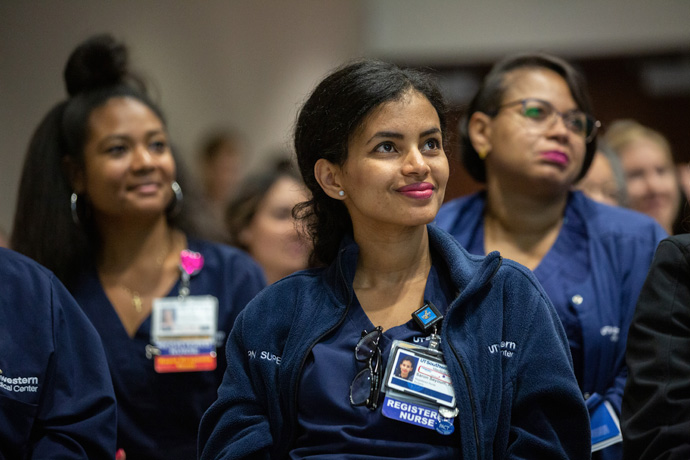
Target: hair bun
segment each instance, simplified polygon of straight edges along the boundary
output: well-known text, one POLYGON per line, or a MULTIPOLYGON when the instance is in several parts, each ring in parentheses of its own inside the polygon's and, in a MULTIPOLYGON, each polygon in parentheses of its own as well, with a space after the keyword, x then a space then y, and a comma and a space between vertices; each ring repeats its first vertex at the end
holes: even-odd
POLYGON ((89 38, 75 49, 70 56, 64 70, 64 77, 68 95, 73 96, 82 92, 102 87, 115 85, 124 82, 127 74, 128 54, 127 49, 123 44, 118 42, 110 34, 101 34, 89 38))

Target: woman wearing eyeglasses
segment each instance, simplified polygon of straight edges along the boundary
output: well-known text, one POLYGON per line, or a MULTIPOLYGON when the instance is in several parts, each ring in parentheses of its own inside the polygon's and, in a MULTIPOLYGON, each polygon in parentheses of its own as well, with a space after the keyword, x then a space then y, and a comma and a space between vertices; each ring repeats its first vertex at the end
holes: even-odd
MULTIPOLYGON (((570 189, 587 172, 595 152, 598 123, 593 117, 583 77, 565 61, 542 53, 511 56, 496 64, 473 99, 461 127, 463 162, 472 177, 485 184, 485 191, 449 202, 440 211, 436 224, 449 232, 472 254, 486 254, 494 250, 532 269, 558 312, 568 337, 576 375, 591 414, 606 400, 619 415, 626 374, 624 355, 627 333, 637 297, 658 244, 665 232, 649 218, 627 210, 601 205, 570 189)), ((604 458, 619 458, 619 444, 602 452, 604 458)))
POLYGON ((233 370, 226 372, 217 400, 202 418, 199 443, 201 459, 258 458, 393 458, 437 459, 452 458, 589 458, 589 426, 585 404, 572 371, 566 337, 556 313, 530 271, 493 253, 486 257, 471 256, 448 234, 431 225, 442 203, 450 169, 443 146, 445 131, 445 107, 440 93, 427 75, 378 61, 363 60, 335 70, 318 85, 300 111, 295 132, 295 145, 300 171, 313 197, 294 211, 309 224, 317 268, 290 275, 263 290, 240 315, 228 340, 227 354, 233 370), (396 375, 395 364, 406 355, 416 359, 416 370, 407 380, 396 375))

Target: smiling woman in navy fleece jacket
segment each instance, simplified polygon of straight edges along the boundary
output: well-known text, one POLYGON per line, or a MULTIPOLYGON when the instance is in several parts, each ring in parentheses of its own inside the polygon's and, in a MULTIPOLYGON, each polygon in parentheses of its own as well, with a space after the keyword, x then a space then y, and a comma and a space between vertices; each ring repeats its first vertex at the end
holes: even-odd
POLYGON ((300 112, 295 135, 295 147, 302 175, 314 198, 295 211, 307 220, 315 245, 314 258, 322 267, 289 276, 261 292, 238 318, 227 344, 228 367, 217 399, 201 421, 200 450, 202 459, 259 458, 467 458, 538 458, 589 459, 590 442, 587 412, 573 372, 566 337, 553 308, 529 270, 493 253, 486 257, 470 256, 451 236, 429 225, 441 206, 448 177, 448 161, 443 148, 445 121, 443 100, 428 76, 378 61, 362 61, 339 68, 318 85, 300 112), (459 412, 451 428, 442 432, 388 418, 382 413, 386 402, 376 385, 364 387, 369 397, 359 401, 350 391, 352 381, 371 364, 373 382, 387 363, 393 340, 422 344, 429 343, 429 336, 409 316, 427 301, 434 303, 443 315, 441 343, 459 412), (376 330, 380 326, 379 342, 381 365, 358 361, 352 354, 362 335, 376 330))

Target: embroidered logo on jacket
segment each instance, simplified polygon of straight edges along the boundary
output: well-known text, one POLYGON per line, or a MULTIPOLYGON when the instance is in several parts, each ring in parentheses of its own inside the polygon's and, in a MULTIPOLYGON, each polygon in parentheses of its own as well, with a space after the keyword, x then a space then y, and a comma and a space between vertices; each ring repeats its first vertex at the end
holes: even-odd
POLYGON ((488 346, 488 349, 491 354, 500 353, 505 357, 511 358, 516 351, 516 346, 515 342, 507 341, 502 341, 502 342, 494 344, 488 346))
POLYGON ((601 336, 609 336, 611 341, 616 343, 619 339, 620 328, 615 326, 605 326, 600 329, 601 336))
POLYGON ((27 377, 9 377, 0 373, 0 389, 16 393, 29 392, 34 393, 38 391, 39 381, 38 377, 33 376, 27 377))
POLYGON ((248 355, 249 359, 254 359, 258 357, 259 359, 264 360, 271 362, 275 362, 279 366, 283 358, 267 351, 248 350, 248 355))

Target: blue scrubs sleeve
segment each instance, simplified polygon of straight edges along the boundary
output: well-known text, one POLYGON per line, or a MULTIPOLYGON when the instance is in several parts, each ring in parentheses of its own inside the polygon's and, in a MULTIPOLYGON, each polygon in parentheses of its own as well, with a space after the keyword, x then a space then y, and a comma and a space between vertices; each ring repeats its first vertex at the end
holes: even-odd
POLYGON ((103 347, 94 328, 65 288, 53 278, 51 290, 52 316, 52 331, 55 350, 48 364, 45 384, 32 434, 33 444, 32 458, 91 459, 102 458, 114 458, 116 447, 116 403, 103 347))

